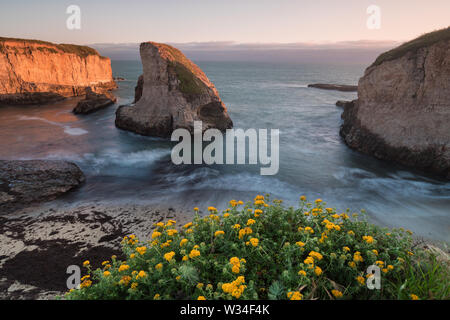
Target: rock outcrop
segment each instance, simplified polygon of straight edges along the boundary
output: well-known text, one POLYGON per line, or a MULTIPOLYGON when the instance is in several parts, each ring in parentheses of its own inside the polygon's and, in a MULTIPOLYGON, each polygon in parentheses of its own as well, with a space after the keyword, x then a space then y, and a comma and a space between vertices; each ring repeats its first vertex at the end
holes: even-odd
POLYGON ((379 158, 389 160, 450 179, 450 27, 420 37, 380 56, 373 65, 366 69, 364 76, 359 80, 358 100, 344 110, 343 117, 344 121, 340 132, 345 141, 350 147, 379 158))
POLYGON ((142 96, 143 88, 144 79, 143 81, 143 75, 141 75, 138 79, 137 86, 136 84, 135 91, 135 98, 134 103, 138 102, 142 96))
POLYGON ((354 101, 350 101, 340 100, 336 102, 336 106, 344 108, 351 106, 350 107, 353 105, 354 101))
POLYGON ((50 160, 14 160, 10 161, 4 160, 0 160, 0 212, 6 212, 10 210, 23 207, 32 203, 52 200, 80 185, 85 179, 84 175, 77 165, 66 161, 50 160))
POLYGON ((313 88, 328 90, 340 91, 347 92, 355 92, 358 90, 358 86, 351 85, 331 84, 315 83, 317 84, 309 84, 308 87, 313 88))
POLYGON ((227 113, 227 109, 219 97, 217 90, 200 68, 187 58, 179 50, 168 45, 150 42, 140 44, 140 52, 144 71, 142 79, 142 94, 138 85, 136 89, 136 103, 129 106, 120 106, 116 113, 116 127, 127 130, 143 135, 163 137, 169 137, 176 128, 184 128, 193 132, 194 121, 203 121, 203 129, 216 128, 223 131, 232 127, 232 122, 227 113))
POLYGON ((113 80, 110 59, 99 55, 97 51, 89 47, 65 44, 54 44, 42 41, 5 38, 0 38, 0 104, 33 104, 49 102, 68 97, 84 95, 86 88, 90 87, 96 92, 101 93, 118 87, 113 80))
POLYGON ((72 111, 76 114, 88 114, 99 110, 109 106, 113 104, 117 101, 117 98, 112 95, 112 94, 108 92, 101 94, 93 92, 89 87, 86 91, 86 99, 79 101, 77 105, 72 111))

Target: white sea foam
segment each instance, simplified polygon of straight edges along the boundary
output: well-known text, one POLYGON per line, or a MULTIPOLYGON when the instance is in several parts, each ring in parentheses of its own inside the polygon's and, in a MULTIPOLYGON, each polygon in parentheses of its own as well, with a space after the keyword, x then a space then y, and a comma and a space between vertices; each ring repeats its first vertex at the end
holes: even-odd
POLYGON ((53 125, 63 128, 64 132, 69 135, 75 136, 87 134, 89 132, 86 130, 81 128, 73 127, 56 122, 48 120, 44 118, 38 117, 23 116, 19 116, 19 120, 29 121, 30 120, 40 121, 53 125))

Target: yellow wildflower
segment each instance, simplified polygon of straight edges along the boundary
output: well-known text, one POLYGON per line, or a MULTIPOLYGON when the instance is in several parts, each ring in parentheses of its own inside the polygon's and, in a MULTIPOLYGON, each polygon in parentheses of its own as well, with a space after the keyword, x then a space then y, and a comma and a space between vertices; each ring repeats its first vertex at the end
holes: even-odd
POLYGON ((161 236, 161 232, 155 231, 153 232, 151 237, 153 238, 151 239, 154 239, 161 236))
POLYGON ((172 260, 175 255, 175 253, 176 252, 172 251, 171 252, 164 254, 164 259, 168 261, 169 263, 172 260))
POLYGON ((302 300, 303 296, 299 291, 294 291, 296 292, 289 292, 287 293, 287 297, 291 300, 302 300))
POLYGON ((141 246, 143 247, 138 247, 137 246, 136 251, 141 255, 145 254, 147 249, 146 246, 141 246))
POLYGON ((296 242, 296 245, 300 247, 304 247, 305 245, 305 243, 301 241, 297 241, 299 242, 296 242))
POLYGON ((315 274, 318 276, 320 276, 322 273, 322 269, 320 267, 316 266, 314 270, 315 274))
POLYGON ((332 292, 333 296, 337 298, 341 298, 343 295, 341 291, 337 290, 332 290, 332 292))
POLYGON ((119 272, 125 271, 129 269, 130 267, 128 265, 124 264, 122 264, 118 269, 119 272))
POLYGON ((259 243, 259 239, 255 238, 251 238, 250 241, 250 242, 253 247, 257 247, 259 243))
POLYGON ((364 241, 370 244, 374 242, 374 238, 371 236, 364 236, 362 237, 364 241))
POLYGON ((225 234, 225 232, 221 230, 219 230, 215 232, 214 236, 217 237, 225 234))
POLYGON ((192 259, 196 257, 200 256, 200 251, 199 251, 195 249, 191 250, 191 251, 189 255, 190 258, 192 259))
POLYGON ((364 277, 360 276, 359 276, 355 278, 357 279, 356 280, 362 285, 366 284, 365 283, 365 281, 364 277))
POLYGON ((306 271, 302 270, 301 269, 298 273, 299 275, 306 276, 307 275, 306 271))

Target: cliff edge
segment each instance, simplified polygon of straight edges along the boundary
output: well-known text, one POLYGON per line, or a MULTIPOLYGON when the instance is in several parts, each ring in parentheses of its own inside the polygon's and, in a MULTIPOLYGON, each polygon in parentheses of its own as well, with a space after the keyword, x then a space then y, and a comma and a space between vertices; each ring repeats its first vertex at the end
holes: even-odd
POLYGON ((340 133, 348 146, 381 159, 389 160, 450 179, 450 26, 449 28, 429 33, 381 55, 365 72, 358 85, 358 100, 346 107, 342 117, 344 121, 340 133))
POLYGON ((232 122, 227 113, 227 109, 221 100, 215 87, 200 68, 190 60, 179 50, 168 45, 152 42, 148 42, 140 44, 140 51, 143 67, 143 75, 140 79, 136 91, 135 104, 119 107, 116 113, 116 126, 142 135, 164 137, 169 137, 176 128, 184 128, 193 132, 193 121, 203 121, 203 129, 216 128, 222 131, 232 127, 232 122))
POLYGON ((86 88, 91 87, 93 91, 100 93, 116 88, 117 86, 113 79, 110 59, 99 55, 97 51, 89 47, 66 44, 57 44, 36 40, 28 40, 8 38, 0 38, 0 104, 30 104, 43 103, 67 97, 76 96, 85 94, 86 88))

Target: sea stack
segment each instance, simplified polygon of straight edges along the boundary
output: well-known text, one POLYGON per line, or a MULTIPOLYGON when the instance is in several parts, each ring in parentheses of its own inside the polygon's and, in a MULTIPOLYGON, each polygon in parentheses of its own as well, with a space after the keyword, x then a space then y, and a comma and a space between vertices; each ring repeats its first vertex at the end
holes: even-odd
POLYGON ((203 121, 203 131, 213 127, 223 131, 234 125, 227 113, 227 109, 221 100, 215 87, 200 68, 191 61, 179 50, 169 45, 152 42, 148 42, 140 44, 140 53, 143 66, 143 75, 140 79, 136 91, 135 103, 128 106, 120 106, 116 113, 116 127, 146 136, 169 137, 176 128, 184 128, 193 133, 194 121, 203 121))
POLYGON ((84 95, 89 87, 95 92, 102 93, 117 87, 113 79, 110 59, 99 55, 97 51, 89 47, 67 44, 57 44, 36 40, 29 40, 6 38, 0 38, 0 104, 39 104, 74 96, 84 95))
POLYGON ((381 159, 390 160, 407 166, 438 175, 450 180, 450 27, 424 35, 381 55, 377 59, 365 72, 358 85, 358 100, 346 107, 343 114, 344 121, 340 132, 348 146, 381 159))

